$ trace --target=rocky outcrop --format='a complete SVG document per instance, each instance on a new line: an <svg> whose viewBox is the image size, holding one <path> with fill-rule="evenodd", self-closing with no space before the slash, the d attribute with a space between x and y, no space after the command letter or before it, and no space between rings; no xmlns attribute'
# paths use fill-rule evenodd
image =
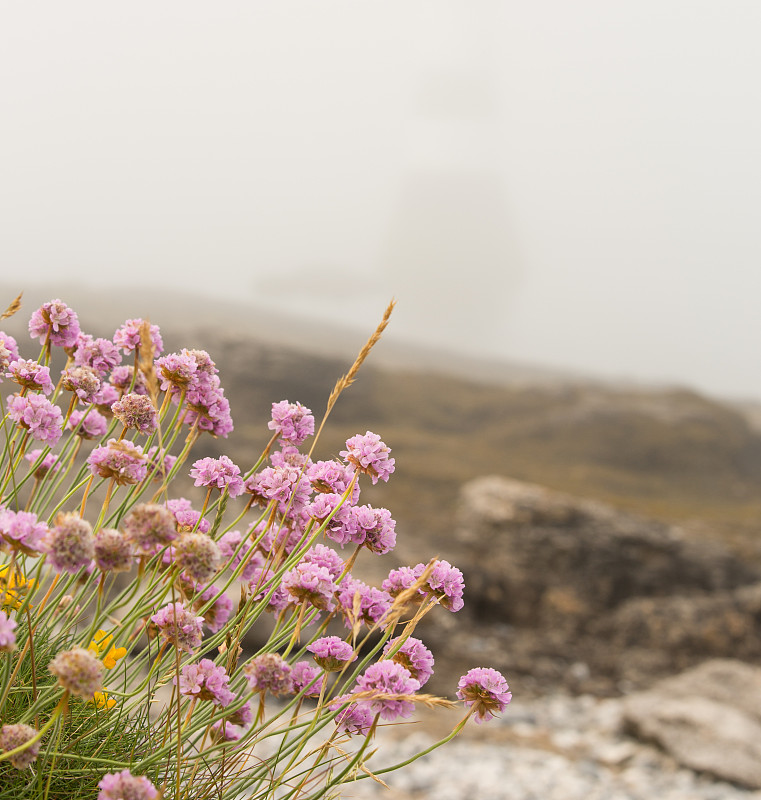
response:
<svg viewBox="0 0 761 800"><path fill-rule="evenodd" d="M761 579L760 572L719 546L688 541L674 527L622 513L600 503L577 499L534 485L491 475L471 482L463 488L458 536L462 554L466 554L470 602L482 618L494 617L518 625L569 625L578 628L634 598L656 597L724 591Z"/></svg>
<svg viewBox="0 0 761 800"><path fill-rule="evenodd" d="M711 660L692 670L659 682L651 690L630 695L624 702L624 718L632 732L641 738L657 743L682 765L751 788L761 788L761 669L734 660Z"/></svg>
<svg viewBox="0 0 761 800"><path fill-rule="evenodd" d="M503 667L578 691L613 691L636 687L718 655L752 659L761 655L761 575L757 566L736 556L717 543L690 540L678 528L620 512L601 503L576 498L530 484L491 475L471 482L462 489L455 561L466 574L466 611L474 625L469 633L487 643L499 638L500 643L489 645L490 654L504 652Z"/></svg>

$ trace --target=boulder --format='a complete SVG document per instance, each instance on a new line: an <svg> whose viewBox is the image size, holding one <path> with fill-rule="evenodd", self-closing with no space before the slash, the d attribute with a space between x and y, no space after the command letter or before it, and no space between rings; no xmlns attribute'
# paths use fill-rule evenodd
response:
<svg viewBox="0 0 761 800"><path fill-rule="evenodd" d="M725 780L755 789L761 788L761 669L738 661L730 660L711 660L695 668L657 683L650 690L631 695L624 700L624 721L631 733L642 739L656 743L683 765L697 771L705 772Z"/></svg>
<svg viewBox="0 0 761 800"><path fill-rule="evenodd" d="M632 599L724 591L761 580L760 571L717 544L686 540L678 528L621 512L598 502L579 499L538 486L498 476L487 476L465 484L461 496L457 534L458 564L465 574L469 608L482 620L492 620L519 626L561 627L578 632L585 629L589 623Z"/></svg>

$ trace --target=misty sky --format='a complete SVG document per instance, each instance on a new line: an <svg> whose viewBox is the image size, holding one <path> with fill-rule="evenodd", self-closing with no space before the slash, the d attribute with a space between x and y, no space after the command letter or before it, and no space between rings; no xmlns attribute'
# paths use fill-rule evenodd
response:
<svg viewBox="0 0 761 800"><path fill-rule="evenodd" d="M107 288L119 285L183 288L373 328L390 296L398 298L394 335L472 353L632 379L686 383L718 394L761 398L759 295L761 291L761 111L758 82L761 71L761 3L683 0L392 1L235 1L0 2L0 260L2 276L28 283L52 278Z"/></svg>

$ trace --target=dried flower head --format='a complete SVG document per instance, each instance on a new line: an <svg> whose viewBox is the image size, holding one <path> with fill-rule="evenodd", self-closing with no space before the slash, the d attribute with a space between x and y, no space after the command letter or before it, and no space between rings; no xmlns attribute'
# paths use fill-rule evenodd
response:
<svg viewBox="0 0 761 800"><path fill-rule="evenodd" d="M158 426L158 414L151 400L148 396L136 393L130 393L124 395L121 399L112 404L111 409L112 414L128 429L133 428L144 434L152 434Z"/></svg>
<svg viewBox="0 0 761 800"><path fill-rule="evenodd" d="M98 375L92 368L85 366L75 366L65 370L62 376L62 386L65 390L73 392L84 403L91 403L100 389L102 381Z"/></svg>
<svg viewBox="0 0 761 800"><path fill-rule="evenodd" d="M92 528L89 522L81 518L77 512L60 513L45 541L45 549L47 553L47 560L56 572L64 571L72 574L89 565L95 555Z"/></svg>
<svg viewBox="0 0 761 800"><path fill-rule="evenodd" d="M206 534L197 532L181 534L174 544L174 561L177 566L194 581L202 584L208 582L214 575L221 561L221 554L219 546Z"/></svg>
<svg viewBox="0 0 761 800"><path fill-rule="evenodd" d="M87 701L95 692L103 689L102 679L104 666L92 652L80 647L75 647L70 650L59 653L48 666L48 670L58 678L58 682L66 691Z"/></svg>
<svg viewBox="0 0 761 800"><path fill-rule="evenodd" d="M252 690L261 692L268 691L274 695L290 694L292 690L291 667L278 653L266 653L255 657L243 669L249 686Z"/></svg>
<svg viewBox="0 0 761 800"><path fill-rule="evenodd" d="M97 567L104 572L128 572L132 566L133 559L130 541L119 530L108 528L100 528L95 536L94 547L94 556Z"/></svg>
<svg viewBox="0 0 761 800"><path fill-rule="evenodd" d="M123 521L122 526L125 533L140 551L147 554L152 554L158 549L170 543L177 537L177 533L174 516L170 510L165 506L153 503L144 503L137 505Z"/></svg>
<svg viewBox="0 0 761 800"><path fill-rule="evenodd" d="M24 745L37 735L38 731L27 725L19 723L3 725L0 729L0 751L8 752ZM36 760L40 747L39 740L19 753L9 758L11 765L21 770L26 768Z"/></svg>

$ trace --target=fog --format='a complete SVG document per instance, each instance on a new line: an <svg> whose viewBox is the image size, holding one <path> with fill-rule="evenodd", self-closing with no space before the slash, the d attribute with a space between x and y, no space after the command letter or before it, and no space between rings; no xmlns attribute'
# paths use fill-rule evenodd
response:
<svg viewBox="0 0 761 800"><path fill-rule="evenodd" d="M161 292L174 287L371 329L391 295L398 299L393 336L477 356L512 359L616 378L687 384L715 394L761 398L761 372L757 367L761 189L761 118L756 97L761 64L761 6L754 2L689 2L685 0L492 2L487 0L410 2L131 2L50 2L0 4L0 261L3 278L24 285L52 280L103 288L104 298L119 285Z"/></svg>

